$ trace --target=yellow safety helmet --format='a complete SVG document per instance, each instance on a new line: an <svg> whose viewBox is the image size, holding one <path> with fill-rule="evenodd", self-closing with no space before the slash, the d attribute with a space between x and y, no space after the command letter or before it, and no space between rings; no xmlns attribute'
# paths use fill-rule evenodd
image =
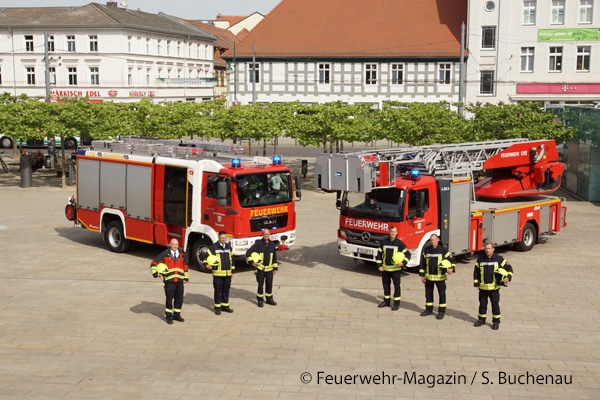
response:
<svg viewBox="0 0 600 400"><path fill-rule="evenodd" d="M158 263L156 266L156 270L158 274L163 275L168 272L168 267L166 264L162 263Z"/></svg>
<svg viewBox="0 0 600 400"><path fill-rule="evenodd" d="M494 277L495 281L496 284L501 286L505 285L504 279L509 275L508 271L506 269L502 268L498 268L494 273Z"/></svg>
<svg viewBox="0 0 600 400"><path fill-rule="evenodd" d="M443 259L440 263L439 268L445 270L446 270L453 267L450 261L446 259Z"/></svg>
<svg viewBox="0 0 600 400"><path fill-rule="evenodd" d="M212 266L214 266L218 265L219 261L220 261L218 256L214 255L210 254L212 255L208 255L208 256L205 261L206 261L206 263Z"/></svg>
<svg viewBox="0 0 600 400"><path fill-rule="evenodd" d="M261 254L257 252L254 252L250 254L250 257L253 262L257 264L262 264L263 261L262 258Z"/></svg>
<svg viewBox="0 0 600 400"><path fill-rule="evenodd" d="M406 258L403 252L395 252L392 257L392 260L395 266L405 261Z"/></svg>

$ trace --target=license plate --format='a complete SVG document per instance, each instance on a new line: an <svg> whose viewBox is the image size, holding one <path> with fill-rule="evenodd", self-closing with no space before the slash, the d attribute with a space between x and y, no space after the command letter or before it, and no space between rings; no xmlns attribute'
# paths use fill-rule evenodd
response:
<svg viewBox="0 0 600 400"><path fill-rule="evenodd" d="M372 255L373 253L374 252L370 249L367 249L357 248L357 253L359 253L367 255Z"/></svg>

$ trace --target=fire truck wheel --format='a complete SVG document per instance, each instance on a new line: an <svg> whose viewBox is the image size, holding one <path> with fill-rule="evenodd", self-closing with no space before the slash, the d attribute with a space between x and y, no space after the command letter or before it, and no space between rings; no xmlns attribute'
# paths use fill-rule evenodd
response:
<svg viewBox="0 0 600 400"><path fill-rule="evenodd" d="M209 272L205 267L203 261L206 259L209 243L203 240L196 240L191 248L190 261L199 271L204 272Z"/></svg>
<svg viewBox="0 0 600 400"><path fill-rule="evenodd" d="M530 223L526 223L523 229L521 237L521 241L515 244L515 248L520 251L528 251L532 249L535 244L537 240L537 234L536 229L534 225Z"/></svg>
<svg viewBox="0 0 600 400"><path fill-rule="evenodd" d="M109 248L112 252L121 253L128 251L131 245L131 241L125 238L123 228L120 222L116 221L111 221L108 225L105 232L104 238L107 243Z"/></svg>

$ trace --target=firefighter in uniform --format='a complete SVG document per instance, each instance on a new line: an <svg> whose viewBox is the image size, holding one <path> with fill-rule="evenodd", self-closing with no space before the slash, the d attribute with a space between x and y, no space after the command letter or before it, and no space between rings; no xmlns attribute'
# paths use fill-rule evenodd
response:
<svg viewBox="0 0 600 400"><path fill-rule="evenodd" d="M410 259L411 255L404 243L397 238L397 227L391 226L389 233L389 238L382 240L376 257L376 261L379 271L382 272L382 282L384 293L384 300L377 306L380 308L389 307L391 299L391 286L390 281L392 281L394 286L393 302L392 310L395 311L399 309L401 297L400 279L402 268L406 267Z"/></svg>
<svg viewBox="0 0 600 400"><path fill-rule="evenodd" d="M164 283L164 287L166 299L166 304L165 308L166 320L168 324L173 324L173 320L184 322L184 318L181 317L181 310L183 302L184 292L184 284L189 281L188 265L184 257L183 251L179 244L177 239L172 239L168 248L162 252L152 261L150 266L151 272L154 278L162 276Z"/></svg>
<svg viewBox="0 0 600 400"><path fill-rule="evenodd" d="M266 297L266 303L275 306L278 304L274 301L272 292L273 282L273 277L277 272L278 268L277 255L276 253L277 247L274 242L270 241L270 229L264 229L262 237L262 240L258 240L246 251L247 261L248 264L255 268L255 272L258 285L257 294L257 305L262 308L264 304L264 297ZM263 298L263 287L266 282L265 292Z"/></svg>
<svg viewBox="0 0 600 400"><path fill-rule="evenodd" d="M500 302L500 288L512 280L513 270L511 265L501 256L494 253L494 247L492 243L486 243L484 249L484 253L479 256L476 262L473 275L474 279L474 285L479 291L479 308L478 319L473 326L479 327L485 324L488 299L489 298L491 302L492 312L492 329L498 331L501 317L499 302Z"/></svg>
<svg viewBox="0 0 600 400"><path fill-rule="evenodd" d="M440 239L435 233L430 236L431 244L424 249L422 254L419 272L421 279L425 286L426 309L419 315L426 316L433 314L434 296L434 286L437 286L439 297L439 303L437 319L443 319L446 311L446 282L447 276L453 273L456 267L455 262L451 256L450 252L440 243Z"/></svg>
<svg viewBox="0 0 600 400"><path fill-rule="evenodd" d="M229 295L234 268L232 248L226 240L227 236L226 232L220 230L217 242L211 245L208 250L208 255L204 264L208 270L212 270L214 293L214 311L216 315L221 315L221 311L231 313L234 311L229 306Z"/></svg>

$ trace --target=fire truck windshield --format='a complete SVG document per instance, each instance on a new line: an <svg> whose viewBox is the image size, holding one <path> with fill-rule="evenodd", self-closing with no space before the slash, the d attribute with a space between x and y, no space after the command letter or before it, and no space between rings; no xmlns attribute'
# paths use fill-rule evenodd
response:
<svg viewBox="0 0 600 400"><path fill-rule="evenodd" d="M292 201L290 178L290 172L278 172L274 173L260 173L237 176L238 183L237 188L238 199L242 207L250 207L286 203Z"/></svg>
<svg viewBox="0 0 600 400"><path fill-rule="evenodd" d="M347 215L370 217L375 217L379 219L394 221L401 221L405 195L403 189L389 188L384 189L375 189L368 193L344 192L342 197L341 210L342 214Z"/></svg>

